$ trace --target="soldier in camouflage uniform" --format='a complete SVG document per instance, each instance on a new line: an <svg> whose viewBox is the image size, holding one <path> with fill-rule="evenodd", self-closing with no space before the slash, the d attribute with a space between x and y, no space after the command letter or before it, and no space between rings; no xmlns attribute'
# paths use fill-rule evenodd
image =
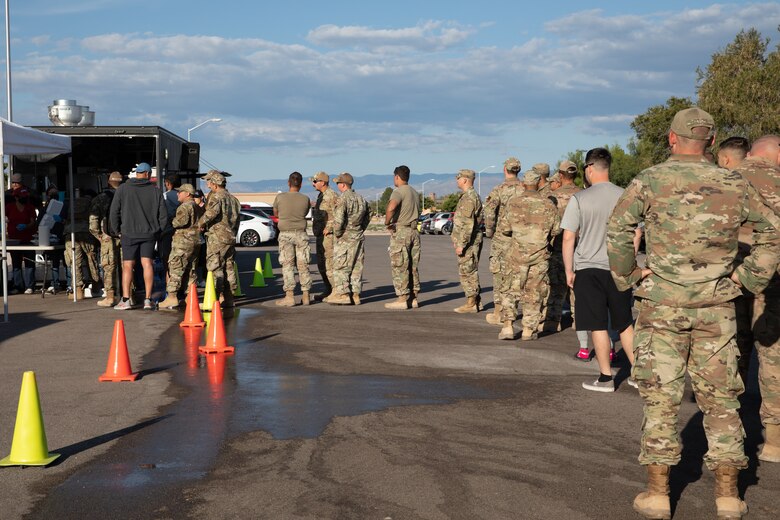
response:
<svg viewBox="0 0 780 520"><path fill-rule="evenodd" d="M776 272L766 289L755 296L752 312L753 337L758 356L759 366L759 384L762 400L760 412L761 420L765 428L765 443L758 457L761 461L772 462L780 462L780 275ZM735 169L756 189L776 215L780 217L780 135L767 135L755 141L747 158Z"/></svg>
<svg viewBox="0 0 780 520"><path fill-rule="evenodd" d="M421 251L419 236L417 230L417 220L419 216L419 194L408 184L410 173L408 166L402 165L395 168L394 173L394 184L396 188L391 195L386 211L385 220L385 225L391 232L389 251L394 289L398 298L395 302L386 303L385 308L399 310L419 307L417 296L420 290L420 285L418 269Z"/></svg>
<svg viewBox="0 0 780 520"><path fill-rule="evenodd" d="M338 305L360 304L360 295L362 283L362 275L365 255L364 250L364 233L368 226L371 217L368 205L364 198L352 189L354 180L351 174L345 172L336 177L335 181L341 194L338 198L333 212L332 227L336 239L334 247L333 264L333 294L324 300L329 304ZM350 301L350 292L352 297Z"/></svg>
<svg viewBox="0 0 780 520"><path fill-rule="evenodd" d="M521 165L518 159L511 157L504 162L504 170L505 180L491 191L484 203L484 212L485 234L488 238L492 238L489 261L489 267L493 277L494 312L486 315L487 322L496 325L501 325L502 300L510 289L511 279L509 272L507 256L511 241L511 232L506 219L507 204L511 198L523 192L523 188L517 178Z"/></svg>
<svg viewBox="0 0 780 520"><path fill-rule="evenodd" d="M226 276L230 289L231 294L235 296L238 289L237 269L235 259L235 248L233 248L226 260L227 264L226 271ZM240 220L241 202L233 195L229 193L230 201L232 205L234 214L239 216L235 221L233 229L233 234L237 237L240 224ZM224 297L219 301L224 307L225 305ZM232 300L227 303L232 305ZM189 279L196 279L194 276Z"/></svg>
<svg viewBox="0 0 780 520"><path fill-rule="evenodd" d="M564 301L570 300L570 307L573 320L574 310L574 293L569 288L566 281L566 276L562 253L562 234L556 236L552 244L551 253L549 261L549 279L550 289L544 316L544 322L541 326L542 330L553 331L559 331ZM559 170L550 181L551 190L548 194L555 200L559 215L562 218L569 201L573 195L582 190L573 183L577 175L577 166L569 161L563 161L559 166Z"/></svg>
<svg viewBox="0 0 780 520"><path fill-rule="evenodd" d="M456 176L457 185L462 192L454 212L452 233L451 235L457 258L460 281L467 299L465 304L453 310L458 313L475 313L481 310L480 287L478 271L483 239L480 227L483 219L482 214L482 203L479 196L473 187L475 171L463 168Z"/></svg>
<svg viewBox="0 0 780 520"><path fill-rule="evenodd" d="M514 339L515 335L513 324L516 318L516 301L520 302L523 309L521 340L533 340L537 338L537 328L542 318L542 306L549 293L548 274L549 247L553 238L560 233L560 217L554 203L549 198L538 192L539 175L534 169L525 173L522 183L525 190L508 201L506 213L508 228L504 233L512 237L507 262L511 283L510 290L503 295L501 310L502 329L498 339Z"/></svg>
<svg viewBox="0 0 780 520"><path fill-rule="evenodd" d="M776 227L780 223L755 190L741 175L715 166L702 157L706 147L713 142L714 121L708 113L695 107L676 113L668 137L672 155L669 160L641 172L626 189L614 209L608 227L608 249L611 271L619 289L626 290L639 284L634 295L640 300L634 347L636 358L632 373L644 402L644 419L639 462L648 467L648 490L635 497L634 510L650 518L670 518L669 469L681 459L680 437L677 430L678 414L688 371L698 406L704 414L703 424L709 446L704 461L716 476L715 497L719 517L738 518L747 513L747 507L739 498L737 486L738 472L748 464L743 442L745 435L738 412L740 405L737 397L745 389L737 370L736 326L733 299L740 295L740 285L757 294L765 288L777 268L780 240ZM754 225L752 254L734 269L739 229L745 221ZM646 270L637 267L633 243L634 228L644 220L647 252Z"/></svg>
<svg viewBox="0 0 780 520"><path fill-rule="evenodd" d="M334 190L329 187L329 176L324 172L319 172L311 178L314 188L319 192L312 213L312 228L316 243L317 265L324 284L323 294L315 296L316 300L321 300L331 294L333 282L333 267L334 241L332 215L338 196Z"/></svg>
<svg viewBox="0 0 780 520"><path fill-rule="evenodd" d="M276 301L276 305L284 307L295 306L294 290L296 286L295 273L297 267L302 293L302 305L309 305L312 282L309 271L310 251L306 217L311 207L309 198L300 192L303 178L299 172L294 172L289 175L288 182L289 191L277 194L273 204L274 215L279 218L279 261L282 267L285 298Z"/></svg>
<svg viewBox="0 0 780 520"><path fill-rule="evenodd" d="M551 193L551 186L548 181L548 177L550 172L550 168L548 164L544 163L537 163L531 169L538 174L540 178L538 192L544 196L549 196Z"/></svg>
<svg viewBox="0 0 780 520"><path fill-rule="evenodd" d="M179 293L183 287L187 287L188 282L196 281L195 273L196 265L200 250L200 230L198 222L205 211L194 202L195 188L190 184L186 183L176 188L178 201L179 204L171 224L174 230L168 264L169 275L167 285L167 298L158 304L161 310L175 310L179 305Z"/></svg>
<svg viewBox="0 0 780 520"><path fill-rule="evenodd" d="M100 245L100 264L103 270L103 282L106 293L105 298L97 302L98 307L113 307L117 302L120 287L117 275L120 259L120 247L119 240L110 229L108 214L115 191L122 181L122 174L116 171L110 174L108 180L108 188L93 199L90 207L89 224L89 231L98 241Z"/></svg>
<svg viewBox="0 0 780 520"><path fill-rule="evenodd" d="M84 274L84 266L88 267L88 271L92 282L96 283L100 280L95 253L95 241L89 229L91 198L87 196L81 196L75 199L74 210L74 221L67 220L64 229L66 239L64 254L66 266L70 269L75 282L74 290L78 301L84 298L84 289L87 283ZM74 263L72 244L75 244L75 261ZM71 242L71 236L75 236L75 242Z"/></svg>
<svg viewBox="0 0 780 520"><path fill-rule="evenodd" d="M235 230L240 220L238 211L232 197L225 187L225 177L219 172L211 169L204 178L210 191L204 213L198 220L198 227L206 232L206 269L212 272L216 295L225 307L233 307L233 294L230 288L227 271L233 267L232 260L235 254Z"/></svg>

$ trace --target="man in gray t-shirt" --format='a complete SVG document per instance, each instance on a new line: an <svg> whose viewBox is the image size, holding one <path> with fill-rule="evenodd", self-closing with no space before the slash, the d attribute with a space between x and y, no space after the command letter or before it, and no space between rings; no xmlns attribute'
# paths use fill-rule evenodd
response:
<svg viewBox="0 0 780 520"><path fill-rule="evenodd" d="M584 389L611 393L615 389L610 367L610 342L608 332L608 324L611 317L612 328L619 330L622 348L633 365L633 335L632 298L631 291L618 291L611 274L606 244L606 233L609 216L624 190L609 182L610 152L603 148L594 148L586 154L584 170L591 187L577 193L571 198L561 222L563 233L563 258L566 274L567 284L574 290L576 323L578 330L590 330L601 375L595 382L582 383Z"/></svg>
<svg viewBox="0 0 780 520"><path fill-rule="evenodd" d="M278 194L274 201L273 212L279 219L279 262L282 267L285 298L276 301L276 306L291 307L295 305L294 290L296 286L295 271L297 266L302 292L302 305L308 305L312 281L309 271L310 251L309 240L306 230L307 225L306 216L310 208L310 202L308 197L300 193L302 182L302 175L298 172L293 172L288 179L289 192Z"/></svg>

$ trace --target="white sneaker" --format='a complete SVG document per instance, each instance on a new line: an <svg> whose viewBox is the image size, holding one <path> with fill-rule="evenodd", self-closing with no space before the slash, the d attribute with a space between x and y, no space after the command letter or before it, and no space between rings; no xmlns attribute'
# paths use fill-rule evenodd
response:
<svg viewBox="0 0 780 520"><path fill-rule="evenodd" d="M49 286L46 291L49 294L55 294L55 290L54 286Z"/></svg>
<svg viewBox="0 0 780 520"><path fill-rule="evenodd" d="M600 392L610 393L615 391L614 379L606 382L599 382L598 378L592 382L583 382L582 385L583 388L588 390Z"/></svg>
<svg viewBox="0 0 780 520"><path fill-rule="evenodd" d="M24 292L24 294L30 295L34 292L32 288L27 288Z"/></svg>
<svg viewBox="0 0 780 520"><path fill-rule="evenodd" d="M638 389L638 385L636 381L633 378L629 377L626 381L628 385L636 389Z"/></svg>

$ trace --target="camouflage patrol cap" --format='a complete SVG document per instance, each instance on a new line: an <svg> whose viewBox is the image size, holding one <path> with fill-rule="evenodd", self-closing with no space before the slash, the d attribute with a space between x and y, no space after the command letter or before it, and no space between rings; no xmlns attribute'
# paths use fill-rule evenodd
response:
<svg viewBox="0 0 780 520"><path fill-rule="evenodd" d="M226 181L224 175L220 172L216 170L210 170L204 177L204 181L211 182L219 186L224 186Z"/></svg>
<svg viewBox="0 0 780 520"><path fill-rule="evenodd" d="M548 180L551 182L560 182L561 178L560 174L561 173L557 172L556 173L551 176L550 176Z"/></svg>
<svg viewBox="0 0 780 520"><path fill-rule="evenodd" d="M563 172L575 172L578 170L577 166L574 162L566 160L565 160L560 163L558 167L558 171Z"/></svg>
<svg viewBox="0 0 780 520"><path fill-rule="evenodd" d="M532 170L536 172L539 176L543 177L547 177L549 175L550 171L549 165L545 163L538 163L534 165L533 164Z"/></svg>
<svg viewBox="0 0 780 520"><path fill-rule="evenodd" d="M538 184L541 177L538 171L532 169L526 171L522 180L523 184Z"/></svg>
<svg viewBox="0 0 780 520"><path fill-rule="evenodd" d="M509 172L518 173L521 168L521 163L517 158L513 157L509 157L504 163L505 169Z"/></svg>
<svg viewBox="0 0 780 520"><path fill-rule="evenodd" d="M339 183L343 183L352 186L354 180L352 175L346 172L343 172L334 179L334 182L338 184Z"/></svg>
<svg viewBox="0 0 780 520"><path fill-rule="evenodd" d="M697 107L692 107L677 112L674 117L671 126L671 131L681 137L697 140L709 140L713 135L713 130L715 126L714 120L710 114ZM707 134L694 134L693 129L698 127L703 127L708 129Z"/></svg>
<svg viewBox="0 0 780 520"><path fill-rule="evenodd" d="M121 173L117 171L116 171L109 173L108 181L111 182L121 182L123 178Z"/></svg>
<svg viewBox="0 0 780 520"><path fill-rule="evenodd" d="M473 181L475 179L476 173L474 170L466 169L461 169L456 176L456 180L462 177L469 179Z"/></svg>
<svg viewBox="0 0 780 520"><path fill-rule="evenodd" d="M192 196L194 196L196 191L193 185L188 183L186 183L179 186L181 187L175 188L176 191L181 192L185 192L191 195Z"/></svg>
<svg viewBox="0 0 780 520"><path fill-rule="evenodd" d="M328 174L323 171L320 171L310 178L311 182L321 181L328 182L329 182L329 178Z"/></svg>

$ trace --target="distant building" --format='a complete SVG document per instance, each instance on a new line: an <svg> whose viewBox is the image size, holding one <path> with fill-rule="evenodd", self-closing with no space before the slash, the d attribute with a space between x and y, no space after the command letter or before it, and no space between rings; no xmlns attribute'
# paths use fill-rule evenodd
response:
<svg viewBox="0 0 780 520"><path fill-rule="evenodd" d="M278 192L257 192L235 193L231 192L242 204L246 204L252 206L272 206L275 198Z"/></svg>

